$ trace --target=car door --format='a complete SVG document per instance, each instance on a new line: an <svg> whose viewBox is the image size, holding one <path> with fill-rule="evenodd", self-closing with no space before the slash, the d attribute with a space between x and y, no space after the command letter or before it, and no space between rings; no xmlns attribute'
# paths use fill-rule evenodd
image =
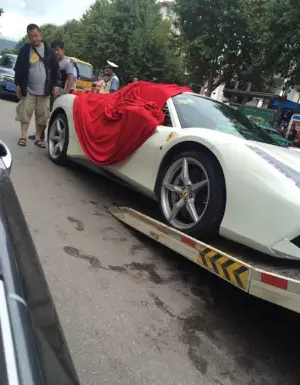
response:
<svg viewBox="0 0 300 385"><path fill-rule="evenodd" d="M158 126L152 136L126 160L117 164L104 167L106 169L120 178L146 193L151 195L152 193L156 177L153 166L154 160L157 157L162 145L177 131L180 130L178 119L172 101L169 99L164 108L165 120L162 125Z"/></svg>
<svg viewBox="0 0 300 385"><path fill-rule="evenodd" d="M21 207L9 176L12 162L11 154L7 147L0 140L0 278L0 385L80 385L72 360L46 279Z"/></svg>

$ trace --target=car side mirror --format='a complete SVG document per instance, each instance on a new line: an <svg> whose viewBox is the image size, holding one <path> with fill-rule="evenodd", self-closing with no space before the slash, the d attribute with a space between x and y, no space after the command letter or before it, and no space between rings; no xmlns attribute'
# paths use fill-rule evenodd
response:
<svg viewBox="0 0 300 385"><path fill-rule="evenodd" d="M12 172L11 171L12 165L12 157L11 153L9 149L5 144L4 142L0 140L0 157L8 173Z"/></svg>

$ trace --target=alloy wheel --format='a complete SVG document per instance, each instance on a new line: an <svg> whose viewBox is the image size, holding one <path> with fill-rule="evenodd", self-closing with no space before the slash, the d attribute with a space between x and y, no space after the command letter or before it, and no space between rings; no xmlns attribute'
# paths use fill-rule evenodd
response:
<svg viewBox="0 0 300 385"><path fill-rule="evenodd" d="M61 154L63 150L65 142L66 136L66 131L65 122L60 118L56 118L50 128L49 139L49 150L50 156L54 159L58 159Z"/></svg>
<svg viewBox="0 0 300 385"><path fill-rule="evenodd" d="M208 206L210 193L210 183L207 172L201 163L196 159L188 157L184 157L177 160L169 167L163 179L161 190L161 205L165 217L171 225L180 230L188 230L193 228L202 218Z"/></svg>

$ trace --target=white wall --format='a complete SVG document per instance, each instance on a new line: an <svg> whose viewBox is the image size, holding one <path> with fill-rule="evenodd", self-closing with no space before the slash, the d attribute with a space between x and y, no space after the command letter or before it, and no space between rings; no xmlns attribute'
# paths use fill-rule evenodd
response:
<svg viewBox="0 0 300 385"><path fill-rule="evenodd" d="M172 20L170 21L174 21L176 17L176 15L174 11L172 10L172 6L170 5L163 5L163 3L161 3L161 6L160 11L163 18L168 18Z"/></svg>
<svg viewBox="0 0 300 385"><path fill-rule="evenodd" d="M212 92L211 97L212 99L217 100L223 102L225 98L224 99L223 93L225 86L225 84L223 84L218 87Z"/></svg>
<svg viewBox="0 0 300 385"><path fill-rule="evenodd" d="M169 19L172 24L171 28L173 32L174 33L178 34L180 33L178 28L175 28L174 22L176 19L176 14L172 9L172 2L171 2L165 1L167 2L160 2L161 8L160 7L160 12L161 14L163 19Z"/></svg>
<svg viewBox="0 0 300 385"><path fill-rule="evenodd" d="M300 101L300 95L298 91L296 90L296 86L295 88L289 88L287 95L287 99L296 103L299 103Z"/></svg>

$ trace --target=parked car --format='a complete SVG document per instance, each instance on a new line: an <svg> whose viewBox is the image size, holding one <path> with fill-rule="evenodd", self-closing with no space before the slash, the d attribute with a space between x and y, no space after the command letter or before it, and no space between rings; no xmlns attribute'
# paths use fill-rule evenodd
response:
<svg viewBox="0 0 300 385"><path fill-rule="evenodd" d="M275 140L238 111L220 102L189 92L183 92L172 97L164 97L163 86L157 83L157 90L151 85L148 95L144 85L143 98L147 103L153 102L154 94L160 95L165 120L152 131L152 135L127 158L117 163L106 165L93 162L83 149L75 129L73 108L79 95L63 95L55 101L48 127L48 149L50 158L57 164L64 164L66 160L71 159L100 173L108 175L131 186L146 195L158 201L165 221L170 226L202 239L208 239L220 235L273 257L292 259L300 259L300 160L299 153L280 146ZM112 138L107 135L109 124L101 129L101 125L90 143L84 142L96 153L98 143ZM116 98L114 96L99 97L104 106L98 103L98 110L103 111ZM120 136L116 136L116 142L105 148L122 150L126 144L120 141ZM138 133L140 129L139 125L122 128ZM96 123L96 111L94 107L92 118L85 121ZM84 128L86 138L90 138L88 122ZM83 117L78 110L75 118ZM139 121L136 117L125 121ZM101 132L106 133L105 137L101 138ZM129 117L131 109L126 110Z"/></svg>
<svg viewBox="0 0 300 385"><path fill-rule="evenodd" d="M273 140L275 140L280 146L285 147L289 147L293 145L293 142L285 138L278 134L277 130L273 127L266 124L258 123L256 123L256 127L257 126L264 130L267 134L271 136Z"/></svg>
<svg viewBox="0 0 300 385"><path fill-rule="evenodd" d="M52 385L79 385L79 383L47 283L33 242L19 202L9 176L12 162L11 153L5 144L0 140L0 279L0 351L1 385L35 385L39 384Z"/></svg>
<svg viewBox="0 0 300 385"><path fill-rule="evenodd" d="M14 70L15 64L17 57L17 55L13 54L4 54L0 59L0 96L10 96L16 99L17 101L16 93L15 95L16 87L14 83L14 77L15 73Z"/></svg>

